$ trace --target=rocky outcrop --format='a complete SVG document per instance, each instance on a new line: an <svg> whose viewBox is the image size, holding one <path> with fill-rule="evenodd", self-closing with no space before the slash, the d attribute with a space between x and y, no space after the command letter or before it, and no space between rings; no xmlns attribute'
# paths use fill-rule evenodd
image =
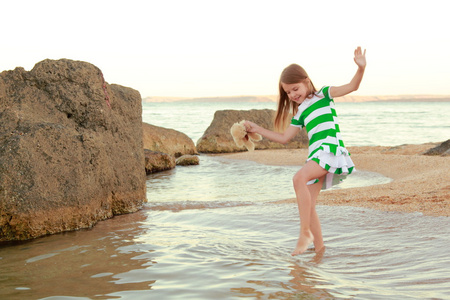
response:
<svg viewBox="0 0 450 300"><path fill-rule="evenodd" d="M176 164L176 161L174 156L165 153L152 151L147 149L144 149L145 161L145 170L147 175L154 173L163 171L175 168Z"/></svg>
<svg viewBox="0 0 450 300"><path fill-rule="evenodd" d="M192 155L194 154L198 154L194 142L185 134L181 132L171 129L156 126L145 123L143 123L143 138L144 148L152 151L165 153L173 156L177 158L183 155L188 154Z"/></svg>
<svg viewBox="0 0 450 300"><path fill-rule="evenodd" d="M29 239L43 235L93 226L96 222L120 214L137 211L146 200L143 144L142 139L142 111L140 94L131 88L105 83L101 71L89 63L63 59L59 60L45 60L39 63L29 72L21 68L0 73L0 241Z"/></svg>
<svg viewBox="0 0 450 300"><path fill-rule="evenodd" d="M437 156L450 156L450 139L446 141L435 147L428 150L424 153L423 153L424 155Z"/></svg>
<svg viewBox="0 0 450 300"><path fill-rule="evenodd" d="M262 110L251 110L247 111L229 110L216 111L214 118L211 124L207 129L202 137L197 141L197 151L203 153L225 153L242 151L246 151L245 148L241 148L237 147L230 133L230 129L233 124L242 120L247 120L252 121L265 128L273 130L273 120L275 116L275 110L264 109ZM273 142L265 138L258 142L255 142L255 149L272 149L295 148L304 148L308 146L308 138L306 132L303 130L293 139L289 143L285 145Z"/></svg>

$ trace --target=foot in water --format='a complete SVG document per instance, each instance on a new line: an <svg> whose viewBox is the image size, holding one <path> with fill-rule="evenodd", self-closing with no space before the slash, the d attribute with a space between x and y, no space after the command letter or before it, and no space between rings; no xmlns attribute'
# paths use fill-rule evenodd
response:
<svg viewBox="0 0 450 300"><path fill-rule="evenodd" d="M314 241L314 238L311 232L310 231L306 233L301 233L299 238L295 249L292 253L291 255L293 256L301 254L305 252L310 244Z"/></svg>

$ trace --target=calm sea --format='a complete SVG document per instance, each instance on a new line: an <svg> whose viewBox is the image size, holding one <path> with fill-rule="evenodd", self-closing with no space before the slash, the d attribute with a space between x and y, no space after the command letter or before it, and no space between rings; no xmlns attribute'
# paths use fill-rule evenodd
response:
<svg viewBox="0 0 450 300"><path fill-rule="evenodd" d="M450 257L447 250L450 244L450 218L424 216L419 213L397 213L350 207L318 206L318 212L322 222L326 251L319 255L310 250L298 257L289 256L297 240L299 219L296 204L277 204L273 201L295 197L290 180L299 167L277 167L201 154L199 166L182 167L147 176L148 202L143 210L98 223L93 229L48 236L28 242L0 246L0 299L256 299L450 299ZM450 103L391 103L338 103L337 108L346 145L398 145L408 143L440 142L449 138L449 121ZM275 108L273 103L148 103L144 105L143 118L145 122L182 131L196 142L210 124L215 110ZM391 180L377 173L356 171L339 188L387 183Z"/></svg>
<svg viewBox="0 0 450 300"><path fill-rule="evenodd" d="M430 142L442 142L450 138L450 102L391 102L335 103L339 119L341 132L346 146L394 146L404 144L418 144ZM237 110L262 109L276 109L276 104L268 102L264 103L236 102L232 103L221 103L177 102L173 103L143 103L143 121L158 126L176 129L188 135L196 143L213 120L214 112L218 110L230 109Z"/></svg>

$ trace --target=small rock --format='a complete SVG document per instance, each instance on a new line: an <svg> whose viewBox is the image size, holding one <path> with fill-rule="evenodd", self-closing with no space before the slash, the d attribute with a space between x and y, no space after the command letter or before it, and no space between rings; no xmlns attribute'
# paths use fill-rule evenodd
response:
<svg viewBox="0 0 450 300"><path fill-rule="evenodd" d="M176 165L184 166L195 165L199 165L199 157L194 155L183 155L176 160Z"/></svg>
<svg viewBox="0 0 450 300"><path fill-rule="evenodd" d="M153 173L167 170L175 168L176 164L175 162L175 158L171 155L165 153L153 151L146 149L144 149L145 163L145 170L147 175Z"/></svg>
<svg viewBox="0 0 450 300"><path fill-rule="evenodd" d="M430 149L423 153L424 155L435 156L446 156L450 155L450 139L442 143L436 147Z"/></svg>

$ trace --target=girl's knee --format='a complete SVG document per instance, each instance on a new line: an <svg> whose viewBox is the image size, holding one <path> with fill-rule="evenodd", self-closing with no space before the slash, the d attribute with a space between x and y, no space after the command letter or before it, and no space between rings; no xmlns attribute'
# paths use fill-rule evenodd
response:
<svg viewBox="0 0 450 300"><path fill-rule="evenodd" d="M304 172L298 171L293 177L293 183L295 187L298 184L305 184L309 181L305 175Z"/></svg>

